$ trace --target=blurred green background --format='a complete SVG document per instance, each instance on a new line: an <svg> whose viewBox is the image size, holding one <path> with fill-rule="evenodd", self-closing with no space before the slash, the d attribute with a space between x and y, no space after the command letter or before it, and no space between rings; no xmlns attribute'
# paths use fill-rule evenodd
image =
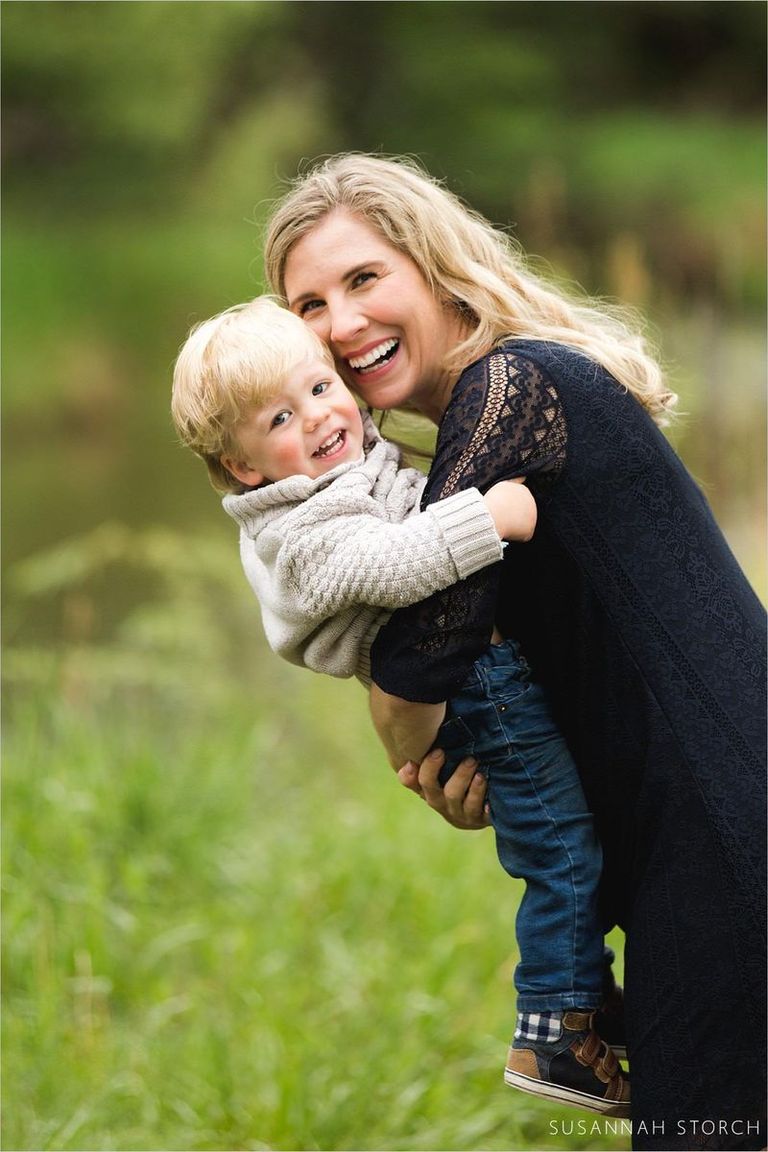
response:
<svg viewBox="0 0 768 1152"><path fill-rule="evenodd" d="M256 607L239 571L236 540L200 465L177 446L168 416L171 366L190 324L261 290L260 234L269 205L302 162L342 149L411 153L566 281L637 307L646 316L684 414L669 434L703 488L753 585L765 597L765 253L764 4L748 2L248 2L6 2L2 3L5 772L5 1148L475 1149L629 1147L626 1136L573 1128L581 1114L554 1110L500 1088L500 1067L510 1026L515 889L497 867L490 837L458 836L399 791L370 732L362 691L283 666L264 649Z"/></svg>

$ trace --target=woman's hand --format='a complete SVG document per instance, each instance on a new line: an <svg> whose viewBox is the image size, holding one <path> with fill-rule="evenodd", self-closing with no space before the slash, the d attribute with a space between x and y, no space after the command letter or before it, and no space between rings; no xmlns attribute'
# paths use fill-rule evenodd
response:
<svg viewBox="0 0 768 1152"><path fill-rule="evenodd" d="M490 819L485 800L487 781L477 770L477 762L470 758L462 761L444 787L440 783L438 777L445 760L443 752L438 749L427 751L432 747L445 714L445 704L412 703L385 693L373 683L370 694L370 706L374 725L402 784L419 795L450 824L461 829L480 829L489 826Z"/></svg>
<svg viewBox="0 0 768 1152"><path fill-rule="evenodd" d="M471 758L463 760L443 787L437 778L445 760L443 752L436 748L428 754L420 765L410 760L398 770L398 777L404 786L419 795L450 824L459 829L475 830L490 826L490 815L486 799L487 781L477 769L477 762Z"/></svg>

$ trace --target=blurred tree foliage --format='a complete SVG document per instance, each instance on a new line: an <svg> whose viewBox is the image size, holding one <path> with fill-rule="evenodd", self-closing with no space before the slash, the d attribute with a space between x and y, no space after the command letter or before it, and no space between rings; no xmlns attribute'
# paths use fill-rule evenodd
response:
<svg viewBox="0 0 768 1152"><path fill-rule="evenodd" d="M748 0L547 0L360 0L103 0L2 0L4 419L6 485L6 564L109 520L227 528L193 458L177 446L167 413L171 366L189 324L261 290L260 231L268 203L308 159L343 149L415 154L437 176L546 263L544 271L635 306L652 321L689 420L673 432L684 459L705 485L744 555L752 555L761 520L765 210L765 4Z"/></svg>
<svg viewBox="0 0 768 1152"><path fill-rule="evenodd" d="M343 149L413 152L495 222L514 225L529 250L544 252L594 289L606 264L615 272L611 288L644 304L651 275L676 293L701 294L740 306L761 304L764 164L765 6L750 0L678 2L515 2L400 0L351 4L334 0L224 0L220 2L15 2L3 4L3 93L6 196L32 211L83 214L104 210L175 211L201 199L223 211L274 190L279 177L292 175L300 158ZM621 234L628 215L644 238L641 245Z"/></svg>

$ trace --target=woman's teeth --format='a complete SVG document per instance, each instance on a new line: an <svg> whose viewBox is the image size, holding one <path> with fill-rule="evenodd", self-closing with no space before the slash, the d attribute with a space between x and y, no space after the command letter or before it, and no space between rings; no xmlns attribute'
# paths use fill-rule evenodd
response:
<svg viewBox="0 0 768 1152"><path fill-rule="evenodd" d="M389 339L384 341L365 355L360 357L350 358L348 362L353 369L359 372L363 372L390 358L396 350L399 344L398 339Z"/></svg>
<svg viewBox="0 0 768 1152"><path fill-rule="evenodd" d="M316 451L312 454L317 457L321 457L329 454L336 448L341 446L344 438L344 432L341 430L325 441Z"/></svg>

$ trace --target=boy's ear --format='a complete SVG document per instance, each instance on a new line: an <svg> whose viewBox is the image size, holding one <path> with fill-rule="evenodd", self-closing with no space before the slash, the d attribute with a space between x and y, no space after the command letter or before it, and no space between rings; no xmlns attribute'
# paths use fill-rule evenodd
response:
<svg viewBox="0 0 768 1152"><path fill-rule="evenodd" d="M244 462L227 455L220 456L220 463L234 476L247 487L256 487L262 484L265 479L264 475L252 468Z"/></svg>

